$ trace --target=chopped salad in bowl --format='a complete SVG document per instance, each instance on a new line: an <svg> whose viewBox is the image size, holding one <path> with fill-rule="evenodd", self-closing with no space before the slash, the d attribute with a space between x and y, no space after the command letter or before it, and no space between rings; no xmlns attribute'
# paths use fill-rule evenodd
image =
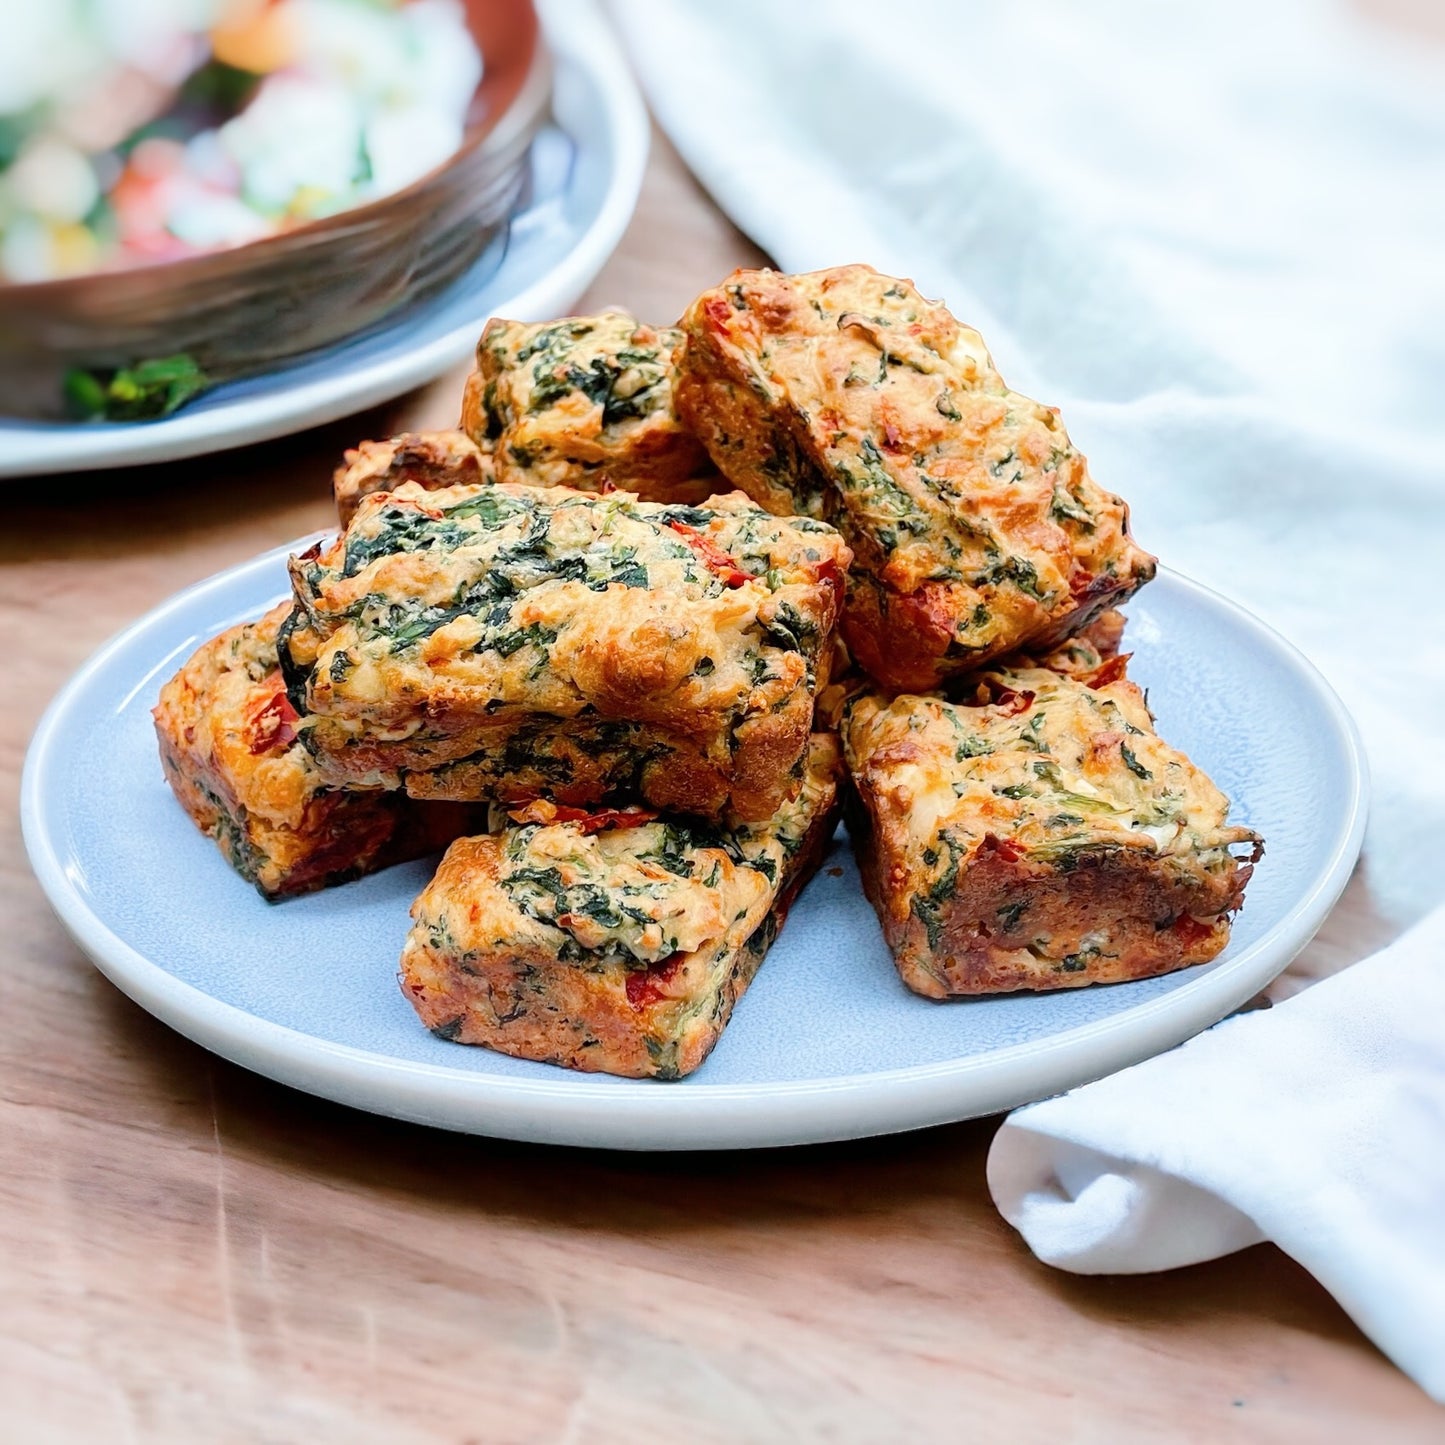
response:
<svg viewBox="0 0 1445 1445"><path fill-rule="evenodd" d="M553 68L532 0L0 0L0 411L32 423L141 422L168 415L203 392L343 343L426 302L481 264L496 264L526 183L531 146L549 113Z"/></svg>
<svg viewBox="0 0 1445 1445"><path fill-rule="evenodd" d="M0 49L0 280L35 282L162 261L245 243L401 191L458 150L482 72L482 58L459 0L8 0L6 45Z"/></svg>

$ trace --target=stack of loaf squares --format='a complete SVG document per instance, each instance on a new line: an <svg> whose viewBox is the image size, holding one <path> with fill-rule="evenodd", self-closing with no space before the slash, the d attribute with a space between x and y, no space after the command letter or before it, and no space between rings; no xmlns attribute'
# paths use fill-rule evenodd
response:
<svg viewBox="0 0 1445 1445"><path fill-rule="evenodd" d="M167 774L187 811L268 898L321 886L450 844L416 905L400 968L403 992L438 1037L580 1069L677 1079L703 1062L832 836L843 797L864 883L904 984L932 998L1140 978L1213 958L1222 949L1260 844L1205 775L1159 738L1120 647L1120 603L1154 574L1154 560L1130 539L1125 504L1095 484L1054 411L1006 388L978 335L902 281L855 265L807 275L741 271L691 304L676 330L654 329L619 311L540 324L490 322L464 393L460 430L363 443L335 475L340 535L290 560L293 601L206 644L165 689L155 715Z"/></svg>

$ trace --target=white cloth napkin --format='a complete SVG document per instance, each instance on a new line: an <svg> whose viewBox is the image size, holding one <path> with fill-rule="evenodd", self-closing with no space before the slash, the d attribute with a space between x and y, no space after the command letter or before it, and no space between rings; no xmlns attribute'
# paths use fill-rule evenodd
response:
<svg viewBox="0 0 1445 1445"><path fill-rule="evenodd" d="M620 0L611 8L659 121L720 205L787 270L863 261L912 278L983 332L1006 379L1056 406L1102 482L1130 499L1138 537L1172 565L1245 603L1304 649L1340 690L1367 738L1375 792L1368 883L1388 937L1445 897L1438 866L1445 826L1445 768L1430 762L1445 728L1445 60L1366 26L1342 0L1038 1L1025 7L952 0L728 0Z"/></svg>
<svg viewBox="0 0 1445 1445"><path fill-rule="evenodd" d="M1171 1052L1066 1095L1015 1111L995 1136L987 1169L995 1202L1041 1260L1078 1273L1136 1273L1192 1264L1269 1238L1316 1276L1375 1342L1434 1397L1445 1402L1445 1067L1441 1025L1445 1017L1445 913L1444 908L1381 953L1272 1008L1236 1016Z"/></svg>
<svg viewBox="0 0 1445 1445"><path fill-rule="evenodd" d="M1375 784L1374 814L1351 904L1386 939L1445 897L1445 183L1445 55L1373 27L1342 0L1213 0L1209 3L1043 0L1026 7L958 0L831 0L828 5L757 0L617 0L612 9L658 118L701 181L743 229L788 270L861 260L912 278L983 331L1006 378L1057 406L1097 476L1131 500L1138 536L1173 565L1241 600L1302 646L1333 681L1362 727ZM1271 1237L1313 1271L1393 1357L1437 1395L1445 1394L1445 923L1439 915L1385 954L1272 1010L1234 1019L1174 1053L1012 1117L991 1166L999 1204L1044 1259L1078 1271L1161 1269ZM1319 946L1300 960L1304 979L1329 971Z"/></svg>

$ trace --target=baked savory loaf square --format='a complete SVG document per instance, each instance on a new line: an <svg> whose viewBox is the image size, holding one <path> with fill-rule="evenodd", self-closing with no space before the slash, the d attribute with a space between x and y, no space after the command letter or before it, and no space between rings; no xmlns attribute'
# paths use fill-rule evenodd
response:
<svg viewBox="0 0 1445 1445"><path fill-rule="evenodd" d="M500 483L429 493L410 485L365 499L342 538L291 561L297 610L282 647L297 709L307 715L304 737L324 771L338 784L407 789L415 796L514 803L542 796L573 806L592 806L616 796L713 818L767 820L789 794L810 730L815 692L824 682L850 552L836 532L820 521L775 518L736 493L704 509L644 503L628 492L602 496Z"/></svg>
<svg viewBox="0 0 1445 1445"><path fill-rule="evenodd" d="M431 491L448 486L481 484L493 480L492 457L462 431L441 431L424 433L408 433L383 441L366 441L345 452L343 465L334 472L333 489L340 525L346 527L363 497L379 491L389 491L406 482L414 482Z"/></svg>
<svg viewBox="0 0 1445 1445"><path fill-rule="evenodd" d="M201 830L214 838L232 865L270 899L311 890L442 848L454 838L485 824L481 810L450 804L412 802L401 795L372 792L341 792L329 787L296 732L297 716L290 704L277 665L276 634L291 607L282 604L259 621L232 628L201 647L163 689L154 716L164 771L179 801Z"/></svg>
<svg viewBox="0 0 1445 1445"><path fill-rule="evenodd" d="M709 1053L775 937L793 897L816 867L834 831L837 745L831 736L815 734L805 760L801 790L767 822L729 830L629 811L591 816L534 802L517 823L498 834L461 840L450 847L434 879L417 900L401 963L401 986L426 1025L442 1038L491 1047L511 1055L596 1072L674 1079L694 1071Z"/></svg>
<svg viewBox="0 0 1445 1445"><path fill-rule="evenodd" d="M1151 976L1211 959L1222 950L1261 845L1255 833L1227 823L1228 801L1198 767L1158 737L1140 690L1120 675L1123 659L1105 659L1085 641L1058 660L1073 676L1037 665L983 673L960 703L933 696L856 696L846 705L841 735L859 806L849 812L863 880L906 985L931 997L1070 987ZM1233 855L1240 844L1253 850L1245 860Z"/></svg>
<svg viewBox="0 0 1445 1445"><path fill-rule="evenodd" d="M904 282L859 265L802 275L742 270L695 301L681 322L686 337L676 392L677 410L728 479L775 513L801 512L834 520L856 555L842 631L856 662L889 690L923 690L1021 647L1046 649L1153 576L1156 561L1129 539L1125 503L1096 485L1053 410L1007 388L979 335Z"/></svg>
<svg viewBox="0 0 1445 1445"><path fill-rule="evenodd" d="M464 396L463 428L476 440L494 450L498 480L540 486L566 485L586 491L632 490L646 500L696 503L714 494L719 480L698 440L678 422L673 406L674 352L681 339L678 331L653 329L620 310L534 325L498 319L489 322L477 346L477 368Z"/></svg>

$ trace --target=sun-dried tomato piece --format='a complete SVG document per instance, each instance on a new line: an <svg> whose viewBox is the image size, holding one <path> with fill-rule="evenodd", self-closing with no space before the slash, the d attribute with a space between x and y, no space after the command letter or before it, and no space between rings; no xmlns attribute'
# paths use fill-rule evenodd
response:
<svg viewBox="0 0 1445 1445"><path fill-rule="evenodd" d="M1119 654L1101 664L1102 665L1087 676L1086 683L1092 689L1097 689L1125 678L1127 665L1130 659L1131 654Z"/></svg>
<svg viewBox="0 0 1445 1445"><path fill-rule="evenodd" d="M736 588L756 578L741 567L736 560L711 539L691 526L678 521L667 521L667 526L679 534L711 571L730 588Z"/></svg>
<svg viewBox="0 0 1445 1445"><path fill-rule="evenodd" d="M249 750L252 755L259 755L275 749L288 747L297 737L294 725L299 719L287 696L279 670L267 678L268 682L274 681L276 690L263 706L251 716Z"/></svg>
<svg viewBox="0 0 1445 1445"><path fill-rule="evenodd" d="M1027 711L1034 703L1037 694L1029 690L1018 690L1001 685L995 690L992 705L999 709L1002 716L1015 716Z"/></svg>
<svg viewBox="0 0 1445 1445"><path fill-rule="evenodd" d="M519 809L509 811L508 816L518 824L540 823L545 825L559 823L575 824L582 833L589 835L608 829L636 827L655 821L659 814L654 811L635 806L629 806L619 809L599 809L595 810L555 804L542 799L536 799Z"/></svg>
<svg viewBox="0 0 1445 1445"><path fill-rule="evenodd" d="M677 952L643 969L629 970L625 985L628 1002L636 1009L640 1010L651 1005L665 996L664 986L674 978L682 964L685 954Z"/></svg>
<svg viewBox="0 0 1445 1445"><path fill-rule="evenodd" d="M1188 914L1181 914L1171 926L1172 930L1186 948L1211 938L1215 931L1215 924L1197 919Z"/></svg>

